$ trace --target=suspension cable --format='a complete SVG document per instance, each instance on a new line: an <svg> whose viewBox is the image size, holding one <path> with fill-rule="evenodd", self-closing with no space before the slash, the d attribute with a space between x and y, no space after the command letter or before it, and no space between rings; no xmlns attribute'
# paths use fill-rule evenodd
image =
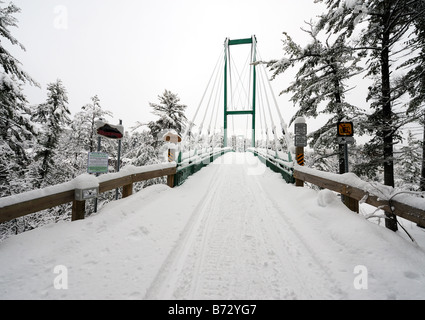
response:
<svg viewBox="0 0 425 320"><path fill-rule="evenodd" d="M265 83L264 85L264 80L261 72L259 73L260 77L260 82L262 85L263 89L265 93L266 101L268 109L272 127L272 131L274 138L275 141L274 142L275 152L277 156L278 150L277 145L278 141L275 124L273 120L273 117L267 93Z"/></svg>
<svg viewBox="0 0 425 320"><path fill-rule="evenodd" d="M267 121L264 104L263 95L263 91L260 85L259 88L258 86L261 103L260 106L260 113L262 110L263 115L263 119L266 135L266 154L268 154L268 150L269 134L269 130L268 126Z"/></svg>
<svg viewBox="0 0 425 320"><path fill-rule="evenodd" d="M263 64L261 64L261 69L265 76L266 77L270 92L273 98L275 107L277 111L279 116L282 133L286 141L288 149L293 146L293 143L289 133L287 124L286 123L283 118L279 108L273 88L272 88L270 79L267 77L267 73L265 68ZM260 52L259 55L261 57Z"/></svg>
<svg viewBox="0 0 425 320"><path fill-rule="evenodd" d="M188 127L185 132L182 140L182 144L184 143L194 124L194 123L199 111L207 92L217 68L219 65L220 61L223 61L223 57L224 53L222 51L217 61L214 69L209 80L202 97L200 102L198 106L194 116L192 120L189 124Z"/></svg>

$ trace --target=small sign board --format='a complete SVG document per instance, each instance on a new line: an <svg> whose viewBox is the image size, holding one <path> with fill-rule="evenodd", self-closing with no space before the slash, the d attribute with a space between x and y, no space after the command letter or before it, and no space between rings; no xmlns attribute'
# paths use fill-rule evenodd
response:
<svg viewBox="0 0 425 320"><path fill-rule="evenodd" d="M175 161L176 160L175 157L176 153L174 149L169 149L168 152L168 161L171 162Z"/></svg>
<svg viewBox="0 0 425 320"><path fill-rule="evenodd" d="M354 133L353 122L339 122L337 126L338 126L338 137L353 137Z"/></svg>
<svg viewBox="0 0 425 320"><path fill-rule="evenodd" d="M108 155L107 153L95 152L90 152L88 155L88 170L87 168L88 173L108 173Z"/></svg>
<svg viewBox="0 0 425 320"><path fill-rule="evenodd" d="M338 144L342 145L349 144L354 144L355 142L355 141L354 137L346 136L348 137L338 137Z"/></svg>
<svg viewBox="0 0 425 320"><path fill-rule="evenodd" d="M97 197L99 192L99 188L97 187L93 188L83 189L76 189L75 192L75 200L79 201L83 201L95 198Z"/></svg>
<svg viewBox="0 0 425 320"><path fill-rule="evenodd" d="M113 125L106 123L101 120L97 120L99 121L96 121L96 133L100 136L105 137L109 139L119 140L123 138L124 134L124 127L121 125Z"/></svg>
<svg viewBox="0 0 425 320"><path fill-rule="evenodd" d="M295 135L307 136L307 124L305 123L296 123L295 126Z"/></svg>
<svg viewBox="0 0 425 320"><path fill-rule="evenodd" d="M295 138L295 147L307 147L307 136L305 135L296 135Z"/></svg>

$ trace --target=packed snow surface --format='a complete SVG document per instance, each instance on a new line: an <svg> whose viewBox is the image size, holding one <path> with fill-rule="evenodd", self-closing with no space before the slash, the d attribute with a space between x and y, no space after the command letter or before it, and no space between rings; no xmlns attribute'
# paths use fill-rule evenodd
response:
<svg viewBox="0 0 425 320"><path fill-rule="evenodd" d="M97 214L79 222L54 224L12 237L0 244L0 299L425 299L425 233L413 224L406 223L405 227L417 238L415 244L404 236L402 231L394 233L348 210L332 191L317 191L286 184L280 175L269 170L251 154L228 153L188 179L182 186L171 189L164 185L151 186L128 198L110 203Z"/></svg>

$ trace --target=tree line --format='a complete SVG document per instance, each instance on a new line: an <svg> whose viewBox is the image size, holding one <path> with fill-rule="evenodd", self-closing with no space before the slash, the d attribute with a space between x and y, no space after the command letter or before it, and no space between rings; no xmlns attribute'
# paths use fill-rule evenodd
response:
<svg viewBox="0 0 425 320"><path fill-rule="evenodd" d="M337 172L344 173L343 146L336 143L336 126L339 121L354 121L358 135L368 134L371 138L366 144L353 147L353 171L360 176L381 181L386 185L396 187L399 180L404 180L409 188L416 191L425 191L425 147L422 138L417 138L409 131L407 139L403 137L403 132L408 124L417 123L425 127L424 101L425 97L425 50L425 2L421 0L316 0L313 2L325 4L326 11L315 19L308 22L302 29L310 39L309 44L303 46L297 43L289 34L285 33L283 41L285 58L267 62L274 78L293 68L297 71L295 81L282 92L292 94L291 100L299 108L293 120L298 116L317 117L320 113L329 115L328 122L318 130L310 134L310 145L315 149L314 164L327 168L335 162L330 159L337 157ZM347 98L347 93L354 88L348 86L355 76L362 76L369 81L370 85L363 97L370 107L364 110L350 103ZM395 231L397 227L395 216L387 216L386 225Z"/></svg>
<svg viewBox="0 0 425 320"><path fill-rule="evenodd" d="M368 143L351 147L350 169L363 178L383 182L387 185L425 191L424 142L410 132L404 139L403 134L407 124L416 123L425 126L424 102L425 98L425 4L423 0L313 0L326 5L325 13L306 23L303 30L310 40L307 45L301 45L287 33L283 33L284 58L266 62L275 79L291 69L297 72L293 83L281 92L291 94L291 100L297 109L292 121L299 116L314 118L322 114L328 115L328 120L320 129L310 134L310 145L314 150L311 161L312 166L329 171L344 173L345 168L342 147L335 142L336 123L343 120L354 121L357 134L370 136ZM5 42L25 50L25 46L12 36L12 28L18 25L16 15L21 10L12 3L6 5L0 1L0 197L7 196L71 180L86 170L87 153L97 150L97 141L94 128L96 119L112 117L112 112L103 109L101 99L96 94L73 116L70 112L66 87L60 79L47 85L47 96L44 103L31 106L23 91L24 84L41 87L23 68L21 63L3 46ZM161 162L159 135L163 129L174 129L180 134L186 126L185 105L180 103L178 95L166 90L158 99L158 103L149 103L158 120L143 124L145 129L126 133L123 142L123 164L144 165ZM0 234L22 232L47 222L68 219L69 208L65 206L0 225ZM370 85L364 97L369 109L359 108L348 100L351 81L357 77L366 78ZM109 154L115 162L116 144L103 139L101 149ZM395 217L389 217L387 223L394 225ZM112 196L105 194L103 201L107 202Z"/></svg>
<svg viewBox="0 0 425 320"><path fill-rule="evenodd" d="M94 95L75 115L71 115L68 99L68 92L63 82L59 79L47 85L47 96L45 102L37 105L31 105L24 94L23 87L25 83L42 88L29 74L24 71L22 65L4 46L5 41L24 50L25 48L12 34L11 29L18 26L16 15L21 10L11 2L7 6L0 0L0 198L69 181L87 171L87 153L97 151L96 121L100 118L107 120L113 116L112 112L104 109L98 95ZM128 165L141 166L163 162L160 150L161 144L159 135L163 129L172 129L180 133L184 130L186 121L185 112L186 106L180 103L178 95L166 90L158 98L160 103L149 103L158 120L145 123L144 130L127 131L122 141L122 157L121 166ZM0 240L11 234L15 234L32 229L44 224L70 219L70 205L63 205L0 225ZM117 163L117 142L102 138L100 150L109 154L111 162ZM154 183L162 183L161 178L151 181L139 183L134 188L139 189ZM102 194L100 205L113 200L113 193ZM93 212L93 203L88 210L88 214ZM116 169L111 165L111 171Z"/></svg>

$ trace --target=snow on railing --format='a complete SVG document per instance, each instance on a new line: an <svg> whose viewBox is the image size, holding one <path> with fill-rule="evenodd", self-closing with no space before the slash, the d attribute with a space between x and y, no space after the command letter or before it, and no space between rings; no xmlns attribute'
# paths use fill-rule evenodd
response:
<svg viewBox="0 0 425 320"><path fill-rule="evenodd" d="M181 161L178 163L178 167L184 167L192 164L193 163L198 163L207 161L209 163L211 157L215 154L219 154L223 152L227 152L232 150L232 148L228 147L224 148L206 148L198 149L195 153L195 149L190 152L188 152L182 153Z"/></svg>
<svg viewBox="0 0 425 320"><path fill-rule="evenodd" d="M76 196L77 190L88 189L98 189L98 194L121 187L123 187L123 197L127 197L133 193L133 183L166 176L168 177L167 183L170 187L174 187L174 176L176 173L176 163L172 162L139 167L129 166L125 167L118 173L114 173L103 175L97 177L88 174L84 174L69 182L37 190L2 198L0 198L0 223L12 220L16 218L68 203L73 202L72 220L84 219L85 209L85 201L76 200Z"/></svg>
<svg viewBox="0 0 425 320"><path fill-rule="evenodd" d="M396 215L419 225L425 227L425 199L422 194L413 194L412 192L400 190L374 182L365 182L353 173L337 174L317 170L303 166L295 165L294 170L294 175L295 179L303 182L309 182L322 188L328 189L339 193L344 196L346 205L353 211L359 212L359 203L366 203L383 210L388 213Z"/></svg>

